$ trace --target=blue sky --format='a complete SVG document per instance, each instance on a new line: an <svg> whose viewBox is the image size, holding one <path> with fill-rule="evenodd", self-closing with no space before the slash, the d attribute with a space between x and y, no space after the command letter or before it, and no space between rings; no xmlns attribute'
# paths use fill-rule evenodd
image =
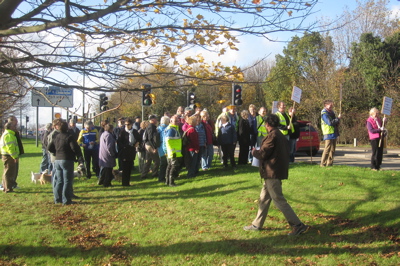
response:
<svg viewBox="0 0 400 266"><path fill-rule="evenodd" d="M284 47L285 47L292 37L296 35L301 36L303 33L279 33L269 36L273 39L278 41L276 42L270 42L265 39L259 38L252 36L241 39L241 42L238 46L240 51L236 52L229 52L229 60L222 60L227 64L233 64L242 67L247 66L259 59L266 57L269 59L274 60L276 54L281 53ZM329 18L330 20L334 20L342 15L344 10L350 11L355 9L357 5L356 0L320 0L313 9L314 14L307 19L305 23L312 23L315 21L319 21L324 18ZM391 0L389 3L389 8L396 11L400 9L400 0ZM363 3L365 0L361 0Z"/></svg>
<svg viewBox="0 0 400 266"><path fill-rule="evenodd" d="M220 58L215 58L215 54L211 54L203 53L204 57L212 61L220 61L226 65L234 65L242 67L248 66L254 62L265 57L271 60L274 60L276 54L281 53L283 49L294 35L302 36L302 33L279 33L269 36L279 42L270 42L265 39L259 38L252 36L248 36L244 38L240 38L241 43L238 45L239 51L228 51L225 56ZM307 23L311 23L322 18L327 17L333 20L338 17L343 13L343 10L354 10L357 4L355 0L320 0L313 9L315 13L305 22ZM40 119L39 120L41 125L52 121L51 112L51 108L39 108ZM36 114L36 108L30 108L30 109L27 115L31 117L30 121L30 125L34 126ZM391 0L388 7L394 10L399 10L400 2L396 0ZM78 91L74 96L75 107L79 106L82 100L82 94ZM62 117L66 118L66 111L62 110L59 108L54 108L56 113L62 113ZM23 125L25 125L25 116L23 116Z"/></svg>

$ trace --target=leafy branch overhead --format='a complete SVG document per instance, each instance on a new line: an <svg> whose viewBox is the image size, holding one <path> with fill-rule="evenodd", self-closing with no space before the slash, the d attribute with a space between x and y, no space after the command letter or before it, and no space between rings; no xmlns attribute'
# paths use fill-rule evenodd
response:
<svg viewBox="0 0 400 266"><path fill-rule="evenodd" d="M32 87L39 83L49 86L56 86L110 92L120 90L122 83L140 78L153 82L156 76L158 82L163 75L166 83L158 86L192 86L206 82L241 81L243 76L240 68L235 66L225 66L216 60L208 62L199 50L216 52L216 59L231 50L236 51L240 36L246 34L255 35L266 38L268 33L284 31L304 31L309 27L300 25L304 18L309 15L317 0L303 1L163 1L96 0L86 1L68 0L64 1L4 0L0 2L0 71L3 84L10 78L29 80ZM83 74L89 79L86 86L81 83Z"/></svg>

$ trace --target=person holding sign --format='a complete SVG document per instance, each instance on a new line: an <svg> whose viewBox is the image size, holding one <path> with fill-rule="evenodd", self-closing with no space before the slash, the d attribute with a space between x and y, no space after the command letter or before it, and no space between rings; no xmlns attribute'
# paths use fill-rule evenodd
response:
<svg viewBox="0 0 400 266"><path fill-rule="evenodd" d="M323 154L322 154L320 166L322 167L329 166L333 166L333 161L336 145L336 140L339 135L338 126L340 122L341 115L340 113L337 117L333 110L334 105L332 100L324 100L324 108L321 112L321 127L323 135L323 139L325 142L325 146Z"/></svg>
<svg viewBox="0 0 400 266"><path fill-rule="evenodd" d="M261 146L261 143L265 136L267 136L268 133L265 127L264 117L265 118L267 114L267 108L265 107L260 107L258 114L260 115L256 116L257 137L256 146L259 147Z"/></svg>
<svg viewBox="0 0 400 266"><path fill-rule="evenodd" d="M383 124L380 116L380 111L374 107L369 111L370 117L366 121L366 128L367 126L370 141L372 150L371 163L371 170L375 171L379 170L382 162L383 154L383 146L380 140L384 137L387 131L385 130L383 126L386 120L386 117L383 118Z"/></svg>
<svg viewBox="0 0 400 266"><path fill-rule="evenodd" d="M279 117L280 121L280 125L278 127L279 131L280 130L287 140L289 140L289 134L291 133L293 126L291 122L291 120L289 116L286 112L286 106L284 102L280 101L278 103L278 110L275 114Z"/></svg>

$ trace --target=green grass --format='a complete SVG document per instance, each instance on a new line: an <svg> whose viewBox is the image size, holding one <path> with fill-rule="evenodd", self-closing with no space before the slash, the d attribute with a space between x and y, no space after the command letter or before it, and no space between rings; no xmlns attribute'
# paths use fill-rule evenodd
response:
<svg viewBox="0 0 400 266"><path fill-rule="evenodd" d="M393 171L373 172L368 169L342 166L324 168L304 163L291 165L289 180L283 181L284 194L301 220L312 227L306 234L295 237L286 236L290 230L282 214L274 207L270 211L264 230L257 232L245 232L242 227L251 223L257 211L257 200L262 186L256 167L240 167L235 171L224 171L219 163L211 171L203 172L194 179L181 178L176 181L179 186L174 188L164 186L155 179L140 181L137 171L132 176L132 187L126 188L117 183L111 189L96 185L96 180L75 179L75 193L81 197L78 205L62 206L53 204L51 186L30 183L30 171L38 171L42 151L30 140L23 140L27 153L20 161L21 166L18 182L21 188L15 193L1 193L0 265L315 265L400 265L400 254L398 229L400 220L399 172Z"/></svg>

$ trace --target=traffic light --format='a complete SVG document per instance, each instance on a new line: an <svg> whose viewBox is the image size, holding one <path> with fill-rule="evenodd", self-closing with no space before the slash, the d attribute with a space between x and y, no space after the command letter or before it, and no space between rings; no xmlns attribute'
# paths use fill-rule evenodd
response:
<svg viewBox="0 0 400 266"><path fill-rule="evenodd" d="M232 88L232 105L233 105L237 106L242 105L243 101L242 100L242 87L239 85L233 85Z"/></svg>
<svg viewBox="0 0 400 266"><path fill-rule="evenodd" d="M28 124L29 120L29 116L26 116L26 121Z"/></svg>
<svg viewBox="0 0 400 266"><path fill-rule="evenodd" d="M143 91L142 92L142 106L151 106L153 102L152 100L151 89L151 85L149 84L142 84L142 87L141 87Z"/></svg>
<svg viewBox="0 0 400 266"><path fill-rule="evenodd" d="M196 107L196 96L194 92L189 92L188 90L187 95L187 106L193 108L191 109L195 109Z"/></svg>
<svg viewBox="0 0 400 266"><path fill-rule="evenodd" d="M108 98L105 93L101 94L100 95L100 112L102 112L107 110L110 108L106 105L108 105Z"/></svg>

